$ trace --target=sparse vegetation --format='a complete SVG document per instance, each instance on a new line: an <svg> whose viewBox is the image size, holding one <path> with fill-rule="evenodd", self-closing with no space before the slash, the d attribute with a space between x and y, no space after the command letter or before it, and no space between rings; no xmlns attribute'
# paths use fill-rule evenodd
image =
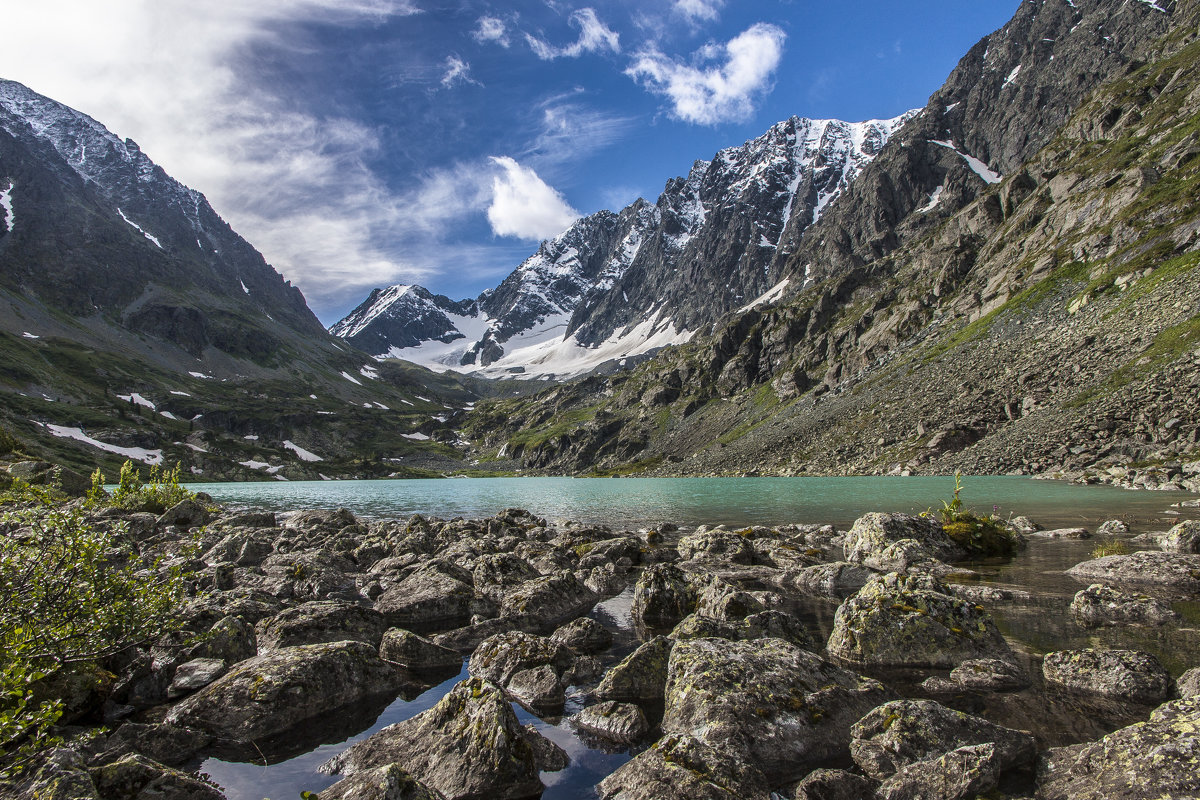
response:
<svg viewBox="0 0 1200 800"><path fill-rule="evenodd" d="M1001 519L994 514L983 516L964 506L960 495L963 489L962 475L956 472L954 491L951 501L943 501L943 507L936 512L926 511L923 516L937 515L940 519L944 532L955 542L972 555L985 557L996 556L1013 556L1019 548L1020 541L1017 535L1007 527Z"/></svg>
<svg viewBox="0 0 1200 800"><path fill-rule="evenodd" d="M1096 545L1091 554L1093 558L1101 558L1116 555L1127 555L1130 551L1128 547L1124 541L1114 539L1105 541Z"/></svg>

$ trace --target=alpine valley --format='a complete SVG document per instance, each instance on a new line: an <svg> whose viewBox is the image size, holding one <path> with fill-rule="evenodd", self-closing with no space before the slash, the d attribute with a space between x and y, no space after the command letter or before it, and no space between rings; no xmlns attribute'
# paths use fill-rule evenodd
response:
<svg viewBox="0 0 1200 800"><path fill-rule="evenodd" d="M1200 431L1200 298L1195 289L1200 246L1200 7L1193 0L1029 0L1006 26L974 45L924 107L896 118L853 123L793 117L669 180L657 200L589 215L541 246L494 289L460 301L405 284L377 289L348 316L325 332L299 294L205 202L95 121L13 82L0 82L0 363L3 424L28 448L81 468L100 459L178 462L205 480L505 473L686 475L1017 472L1195 489Z"/></svg>

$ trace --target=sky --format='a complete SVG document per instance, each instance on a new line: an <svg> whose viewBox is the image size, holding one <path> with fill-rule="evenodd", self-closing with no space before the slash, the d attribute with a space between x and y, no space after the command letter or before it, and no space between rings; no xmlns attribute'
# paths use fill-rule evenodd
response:
<svg viewBox="0 0 1200 800"><path fill-rule="evenodd" d="M923 105L971 45L1009 20L1018 0L823 0L531 0L517 3L453 0L0 0L6 40L0 50L0 75L91 115L121 137L131 138L173 177L205 194L215 209L301 291L322 321L331 325L363 300L371 288L414 282L458 300L496 285L544 240L600 209L618 211L640 196L653 202L669 179L787 118L886 119Z"/></svg>

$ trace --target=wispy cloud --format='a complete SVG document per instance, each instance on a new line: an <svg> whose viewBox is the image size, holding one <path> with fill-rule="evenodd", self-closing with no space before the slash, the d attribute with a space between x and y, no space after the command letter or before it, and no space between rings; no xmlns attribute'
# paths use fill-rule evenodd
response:
<svg viewBox="0 0 1200 800"><path fill-rule="evenodd" d="M444 70L441 79L442 88L450 88L457 83L481 85L478 81L470 77L470 65L457 56L451 54L444 63Z"/></svg>
<svg viewBox="0 0 1200 800"><path fill-rule="evenodd" d="M510 40L505 21L499 18L490 16L482 16L477 22L477 26L471 35L480 44L491 42L506 48L510 46Z"/></svg>
<svg viewBox="0 0 1200 800"><path fill-rule="evenodd" d="M540 129L526 153L540 163L554 165L573 161L604 148L624 138L636 123L636 118L628 116L620 116L598 110L568 96L549 98L541 103Z"/></svg>
<svg viewBox="0 0 1200 800"><path fill-rule="evenodd" d="M540 240L559 234L579 218L580 214L569 205L560 193L544 182L533 169L521 165L509 156L490 159L503 171L493 179L493 196L486 214L494 232L500 236L513 236L529 240Z"/></svg>
<svg viewBox="0 0 1200 800"><path fill-rule="evenodd" d="M690 64L666 56L656 49L642 50L625 73L649 90L670 99L672 115L684 121L705 125L745 119L752 113L755 99L768 90L772 77L782 58L786 35L780 27L760 22L723 45L710 44L694 53Z"/></svg>
<svg viewBox="0 0 1200 800"><path fill-rule="evenodd" d="M673 12L693 22L702 21L712 21L719 17L720 10L724 5L724 0L675 0L673 4Z"/></svg>
<svg viewBox="0 0 1200 800"><path fill-rule="evenodd" d="M570 18L571 23L580 28L580 36L576 42L562 47L555 47L544 40L529 34L525 35L526 41L537 56L543 60L551 60L562 57L578 57L587 52L597 52L606 50L616 53L620 53L619 35L600 21L594 9L584 8L573 13Z"/></svg>

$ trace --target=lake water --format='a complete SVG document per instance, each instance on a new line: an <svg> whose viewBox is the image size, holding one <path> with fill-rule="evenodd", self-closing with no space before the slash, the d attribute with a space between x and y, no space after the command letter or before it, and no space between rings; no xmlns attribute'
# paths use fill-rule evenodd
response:
<svg viewBox="0 0 1200 800"><path fill-rule="evenodd" d="M442 517L488 517L508 507L520 507L551 520L569 519L630 530L669 521L679 525L831 523L843 528L868 511L919 511L938 506L953 493L953 477L881 478L775 478L611 479L532 478L192 484L227 506L279 510L346 507L363 518L402 517L417 513ZM1081 700L1041 686L1039 656L1047 650L1089 646L1134 647L1156 654L1175 675L1200 662L1200 610L1195 602L1174 604L1187 620L1183 628L1167 630L1107 629L1088 631L1074 626L1066 609L1080 585L1062 572L1088 557L1095 541L1035 540L1015 559L997 559L964 565L978 574L959 579L1034 591L1027 600L991 605L996 621L1036 680L1032 689L969 698L951 703L1009 726L1037 730L1042 747L1095 739L1111 730L1146 717L1148 708L1112 702ZM1200 508L1171 509L1171 505L1195 497L1179 493L1142 492L1015 477L970 477L965 479L964 502L978 511L1028 516L1046 526L1094 526L1110 518L1124 518L1136 533L1167 528L1181 517L1200 517ZM292 800L304 790L320 792L338 779L318 773L317 767L336 753L385 726L429 709L466 674L464 670L416 697L398 699L351 730L333 735L317 733L307 751L267 766L208 758L199 768L222 786L230 800ZM531 724L570 753L571 765L560 773L543 773L544 800L596 797L592 786L639 751L602 744L579 733L566 717L541 719L515 706L520 722ZM616 634L615 647L599 656L607 669L637 645L628 611L633 590L598 605L591 615ZM819 637L828 637L838 601L813 597L792 608ZM922 694L914 685L932 672L876 675L912 696ZM574 689L564 715L580 709L588 698Z"/></svg>
<svg viewBox="0 0 1200 800"><path fill-rule="evenodd" d="M667 522L678 524L776 525L796 523L829 523L844 526L868 511L917 511L938 507L954 493L952 477L875 477L831 478L801 477L796 478L662 478L583 479L567 478L471 478L436 480L394 480L189 484L190 489L207 492L223 504L275 510L350 508L356 515L372 518L397 518L417 513L445 518L484 518L510 507L521 507L549 520L571 520L631 530ZM987 513L997 506L1000 516L1026 515L1046 525L1084 525L1120 516L1150 523L1170 520L1165 513L1170 505L1193 496L1180 493L1133 491L1106 486L1083 486L1019 477L966 477L962 497L966 505Z"/></svg>

